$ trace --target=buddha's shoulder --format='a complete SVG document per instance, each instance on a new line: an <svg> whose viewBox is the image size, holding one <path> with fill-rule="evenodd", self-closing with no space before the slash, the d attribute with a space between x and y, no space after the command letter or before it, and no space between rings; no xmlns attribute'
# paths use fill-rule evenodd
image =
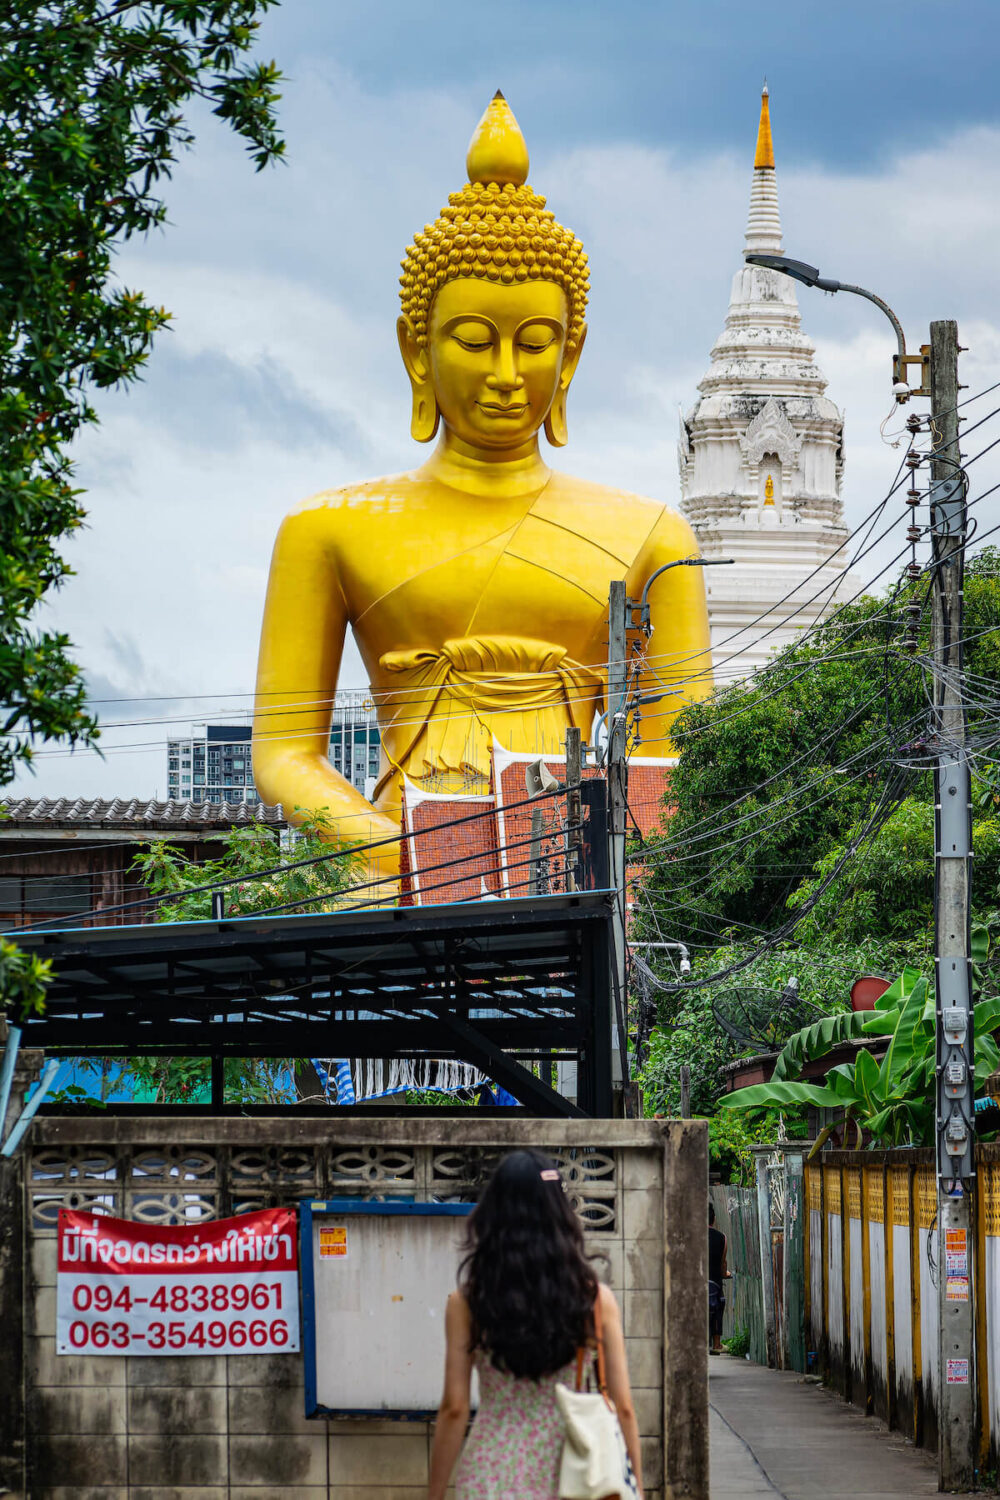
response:
<svg viewBox="0 0 1000 1500"><path fill-rule="evenodd" d="M590 533L621 527L637 541L654 534L666 540L675 537L679 544L688 545L692 536L689 524L681 514L661 501L616 487L554 471L536 509L561 522L564 516L573 518L573 529Z"/></svg>
<svg viewBox="0 0 1000 1500"><path fill-rule="evenodd" d="M312 495L291 508L286 518L289 522L300 518L306 525L312 517L318 525L325 519L348 521L355 513L368 517L378 513L391 514L426 490L428 486L417 471L409 471L380 477L323 490Z"/></svg>

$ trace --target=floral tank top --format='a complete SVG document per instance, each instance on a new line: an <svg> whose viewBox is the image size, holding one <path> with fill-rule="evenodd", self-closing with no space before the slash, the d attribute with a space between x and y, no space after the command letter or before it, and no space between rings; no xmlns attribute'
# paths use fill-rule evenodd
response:
<svg viewBox="0 0 1000 1500"><path fill-rule="evenodd" d="M479 1377L480 1404L455 1476L455 1500L558 1500L558 1484L564 1429L553 1391L557 1382L575 1385L575 1361L560 1371L536 1381L497 1370L486 1357L476 1356L475 1365Z"/></svg>

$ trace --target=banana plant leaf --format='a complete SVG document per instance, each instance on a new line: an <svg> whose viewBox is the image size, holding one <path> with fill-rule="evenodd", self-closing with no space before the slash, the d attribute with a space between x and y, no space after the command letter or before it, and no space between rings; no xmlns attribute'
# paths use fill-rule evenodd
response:
<svg viewBox="0 0 1000 1500"><path fill-rule="evenodd" d="M971 926L971 957L974 964L984 964L989 956L990 946L990 933L988 925L980 921L974 921Z"/></svg>
<svg viewBox="0 0 1000 1500"><path fill-rule="evenodd" d="M778 1081L741 1088L719 1100L717 1108L744 1109L782 1105L812 1104L821 1107L834 1107L843 1103L839 1094L831 1088L816 1084Z"/></svg>
<svg viewBox="0 0 1000 1500"><path fill-rule="evenodd" d="M823 1056L844 1042L862 1036L869 1014L865 1012L846 1012L835 1015L826 1016L795 1033L786 1043L778 1057L772 1077L774 1082L784 1080L799 1072L807 1062ZM886 1024L883 1018L878 1017L884 1028Z"/></svg>
<svg viewBox="0 0 1000 1500"><path fill-rule="evenodd" d="M932 1141L936 1102L935 1002L928 981L917 969L907 968L877 1003L877 1012L828 1016L790 1037L779 1057L772 1082L739 1090L720 1101L720 1109L810 1104L839 1110L839 1122L855 1124L860 1147L862 1127L875 1144L926 1144ZM823 1084L791 1081L787 1075L846 1040L868 1035L891 1037L881 1065L868 1050L860 1051L854 1061L830 1069ZM1000 1031L1000 997L982 1001L975 1007L975 1075L977 1086L1000 1067L1000 1045L991 1033Z"/></svg>
<svg viewBox="0 0 1000 1500"><path fill-rule="evenodd" d="M849 1108L855 1106L860 1102L860 1098L857 1085L858 1077L855 1063L844 1063L833 1068L827 1073L826 1086L836 1093L841 1104Z"/></svg>
<svg viewBox="0 0 1000 1500"><path fill-rule="evenodd" d="M854 1085L857 1098L864 1108L866 1114L872 1114L884 1100L880 1068L871 1053L865 1050L860 1052L855 1061Z"/></svg>
<svg viewBox="0 0 1000 1500"><path fill-rule="evenodd" d="M898 1009L905 997L913 988L921 976L920 970L910 966L905 966L901 974L875 1002L875 1011Z"/></svg>
<svg viewBox="0 0 1000 1500"><path fill-rule="evenodd" d="M926 1050L920 1047L919 1028L923 1020L927 996L927 980L921 975L906 995L888 1048L879 1071L879 1091L884 1099L893 1091L897 1081L919 1062L923 1061Z"/></svg>
<svg viewBox="0 0 1000 1500"><path fill-rule="evenodd" d="M974 1006L974 1022L976 1037L988 1034L1000 1027L1000 998L995 997L980 1002Z"/></svg>
<svg viewBox="0 0 1000 1500"><path fill-rule="evenodd" d="M975 1042L975 1082L977 1087L982 1086L990 1076L1000 1065L1000 1049L990 1035L976 1035Z"/></svg>

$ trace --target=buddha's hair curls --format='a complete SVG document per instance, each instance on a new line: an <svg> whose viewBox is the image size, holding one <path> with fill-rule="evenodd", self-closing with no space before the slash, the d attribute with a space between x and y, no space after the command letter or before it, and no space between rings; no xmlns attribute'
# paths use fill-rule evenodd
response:
<svg viewBox="0 0 1000 1500"><path fill-rule="evenodd" d="M574 350L581 336L589 286L588 263L581 241L568 229L557 222L544 197L534 192L527 183L476 182L449 196L449 202L437 220L416 234L401 263L400 294L403 312L411 320L419 345L426 347L432 301L438 289L451 279L474 276L507 285L538 279L553 282L564 289L569 307L567 350Z"/></svg>
<svg viewBox="0 0 1000 1500"><path fill-rule="evenodd" d="M592 1334L597 1278L585 1257L582 1226L565 1195L553 1162L535 1150L519 1150L507 1156L495 1170L469 1220L468 1253L460 1268L459 1283L471 1313L473 1350L480 1351L496 1368L518 1377L540 1378L564 1368Z"/></svg>

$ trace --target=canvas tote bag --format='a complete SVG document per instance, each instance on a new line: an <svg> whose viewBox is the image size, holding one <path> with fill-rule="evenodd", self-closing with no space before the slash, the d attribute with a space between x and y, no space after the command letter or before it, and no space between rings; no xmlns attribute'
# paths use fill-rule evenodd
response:
<svg viewBox="0 0 1000 1500"><path fill-rule="evenodd" d="M555 1387L555 1396L566 1430L561 1462L558 1495L563 1500L638 1500L638 1488L619 1421L606 1389L602 1320L599 1294L594 1307L598 1392L582 1390L585 1350L578 1350L575 1391L559 1382Z"/></svg>

